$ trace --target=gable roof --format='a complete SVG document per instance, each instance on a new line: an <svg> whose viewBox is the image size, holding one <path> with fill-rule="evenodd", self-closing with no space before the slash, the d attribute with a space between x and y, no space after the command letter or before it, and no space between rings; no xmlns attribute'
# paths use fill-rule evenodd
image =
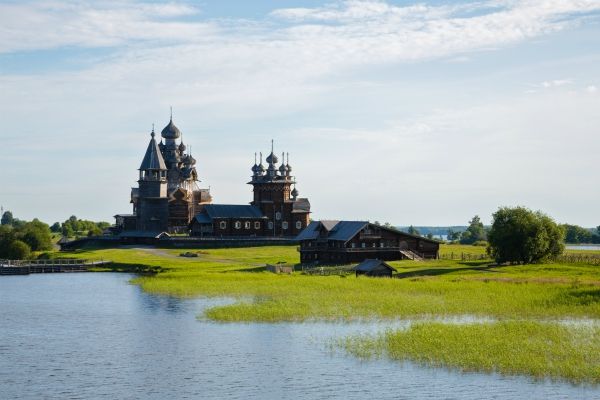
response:
<svg viewBox="0 0 600 400"><path fill-rule="evenodd" d="M166 165L162 155L154 138L154 134L152 134L152 137L148 145L145 155L141 164L139 170L167 170Z"/></svg>
<svg viewBox="0 0 600 400"><path fill-rule="evenodd" d="M306 228L301 231L295 239L296 240L300 241L301 240L309 240L316 239L319 235L319 230L318 228L320 227L321 223L320 221L313 221L309 223L309 224Z"/></svg>
<svg viewBox="0 0 600 400"><path fill-rule="evenodd" d="M218 218L238 218L242 219L247 218L266 218L258 207L251 205L235 205L213 204L206 204L203 211L210 219Z"/></svg>
<svg viewBox="0 0 600 400"><path fill-rule="evenodd" d="M387 269L394 270L392 271L397 271L397 270L385 262L381 260L377 259L365 259L364 261L357 265L354 269L355 271L366 272L371 272L377 269L378 267L383 266Z"/></svg>
<svg viewBox="0 0 600 400"><path fill-rule="evenodd" d="M340 240L347 241L351 239L362 229L369 224L367 221L339 221L333 228L328 235L328 239L333 240Z"/></svg>
<svg viewBox="0 0 600 400"><path fill-rule="evenodd" d="M296 238L296 240L313 240L318 238L321 231L323 229L327 232L326 240L336 240L346 242L350 240L364 228L369 225L375 226L367 221L348 221L326 220L320 221L312 221ZM405 232L394 229L381 226L376 226L379 229L388 231L400 235L412 237L424 241L435 243L440 243L434 240L419 236L411 235Z"/></svg>

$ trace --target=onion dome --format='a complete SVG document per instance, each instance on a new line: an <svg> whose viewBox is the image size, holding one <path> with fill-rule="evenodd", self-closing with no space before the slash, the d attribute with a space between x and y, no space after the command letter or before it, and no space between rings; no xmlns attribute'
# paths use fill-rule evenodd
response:
<svg viewBox="0 0 600 400"><path fill-rule="evenodd" d="M298 190L294 187L291 193L291 194L294 198L298 196L299 194Z"/></svg>
<svg viewBox="0 0 600 400"><path fill-rule="evenodd" d="M178 139L181 135L181 133L179 129L175 126L171 118L169 123L161 132L161 136L166 139Z"/></svg>
<svg viewBox="0 0 600 400"><path fill-rule="evenodd" d="M255 175L259 173L260 169L260 168L256 163L252 166L251 170Z"/></svg>
<svg viewBox="0 0 600 400"><path fill-rule="evenodd" d="M271 153L266 159L267 163L271 164L275 164L279 161L276 155L272 152Z"/></svg>
<svg viewBox="0 0 600 400"><path fill-rule="evenodd" d="M179 151L183 153L186 149L186 147L182 141L179 146Z"/></svg>
<svg viewBox="0 0 600 400"><path fill-rule="evenodd" d="M258 165L259 172L262 174L265 174L263 173L267 170L266 169L262 163Z"/></svg>
<svg viewBox="0 0 600 400"><path fill-rule="evenodd" d="M281 175L285 175L286 171L286 168L284 164L281 164L280 168L279 166L279 171Z"/></svg>

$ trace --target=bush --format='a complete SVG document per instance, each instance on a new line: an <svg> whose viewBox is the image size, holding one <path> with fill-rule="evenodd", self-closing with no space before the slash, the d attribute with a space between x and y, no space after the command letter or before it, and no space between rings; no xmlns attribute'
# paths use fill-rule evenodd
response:
<svg viewBox="0 0 600 400"><path fill-rule="evenodd" d="M514 263L532 263L560 255L564 249L564 229L558 225L549 217L539 211L535 212L523 207L508 208L504 207L493 214L493 222L488 237L489 244L488 253L499 263L509 262Z"/></svg>
<svg viewBox="0 0 600 400"><path fill-rule="evenodd" d="M476 246L484 246L482 247L488 246L488 242L484 240L480 240L475 242L471 245Z"/></svg>
<svg viewBox="0 0 600 400"><path fill-rule="evenodd" d="M19 240L15 240L8 245L6 252L7 258L15 260L21 260L29 258L31 251L30 247L24 242Z"/></svg>

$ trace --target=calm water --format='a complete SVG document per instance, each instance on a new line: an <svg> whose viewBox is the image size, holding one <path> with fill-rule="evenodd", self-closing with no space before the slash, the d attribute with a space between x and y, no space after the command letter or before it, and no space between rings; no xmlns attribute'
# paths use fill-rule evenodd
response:
<svg viewBox="0 0 600 400"><path fill-rule="evenodd" d="M536 383L524 378L509 378L492 375L458 373L380 360L362 362L338 352L331 352L324 343L330 338L363 331L374 332L382 327L375 324L220 324L197 320L196 316L213 300L183 300L145 294L138 287L127 284L128 275L82 273L0 277L0 399L182 399L186 398L227 399L414 399L418 398L435 399L587 399L600 398L600 389L544 382Z"/></svg>
<svg viewBox="0 0 600 400"><path fill-rule="evenodd" d="M566 249L577 250L600 250L600 244L577 245L572 244L570 245L565 245Z"/></svg>

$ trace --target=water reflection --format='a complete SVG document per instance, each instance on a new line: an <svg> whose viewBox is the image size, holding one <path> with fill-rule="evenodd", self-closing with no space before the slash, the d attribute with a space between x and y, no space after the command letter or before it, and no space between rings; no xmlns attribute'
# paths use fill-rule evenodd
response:
<svg viewBox="0 0 600 400"><path fill-rule="evenodd" d="M431 369L379 360L366 362L330 350L327 345L331 338L357 333L376 333L389 323L331 324L327 323L227 324L199 321L195 318L206 307L215 303L226 304L232 300L188 300L150 295L127 283L130 277L120 274L50 274L0 278L0 398L108 398L155 399L178 398L243 399L315 399L332 398L355 399L375 398L382 399L478 399L483 398L522 399L598 398L600 393L597 389L558 383L534 382L524 378L476 374L461 374L441 369ZM397 321L395 326L406 326L407 322ZM471 321L468 316L453 322Z"/></svg>

